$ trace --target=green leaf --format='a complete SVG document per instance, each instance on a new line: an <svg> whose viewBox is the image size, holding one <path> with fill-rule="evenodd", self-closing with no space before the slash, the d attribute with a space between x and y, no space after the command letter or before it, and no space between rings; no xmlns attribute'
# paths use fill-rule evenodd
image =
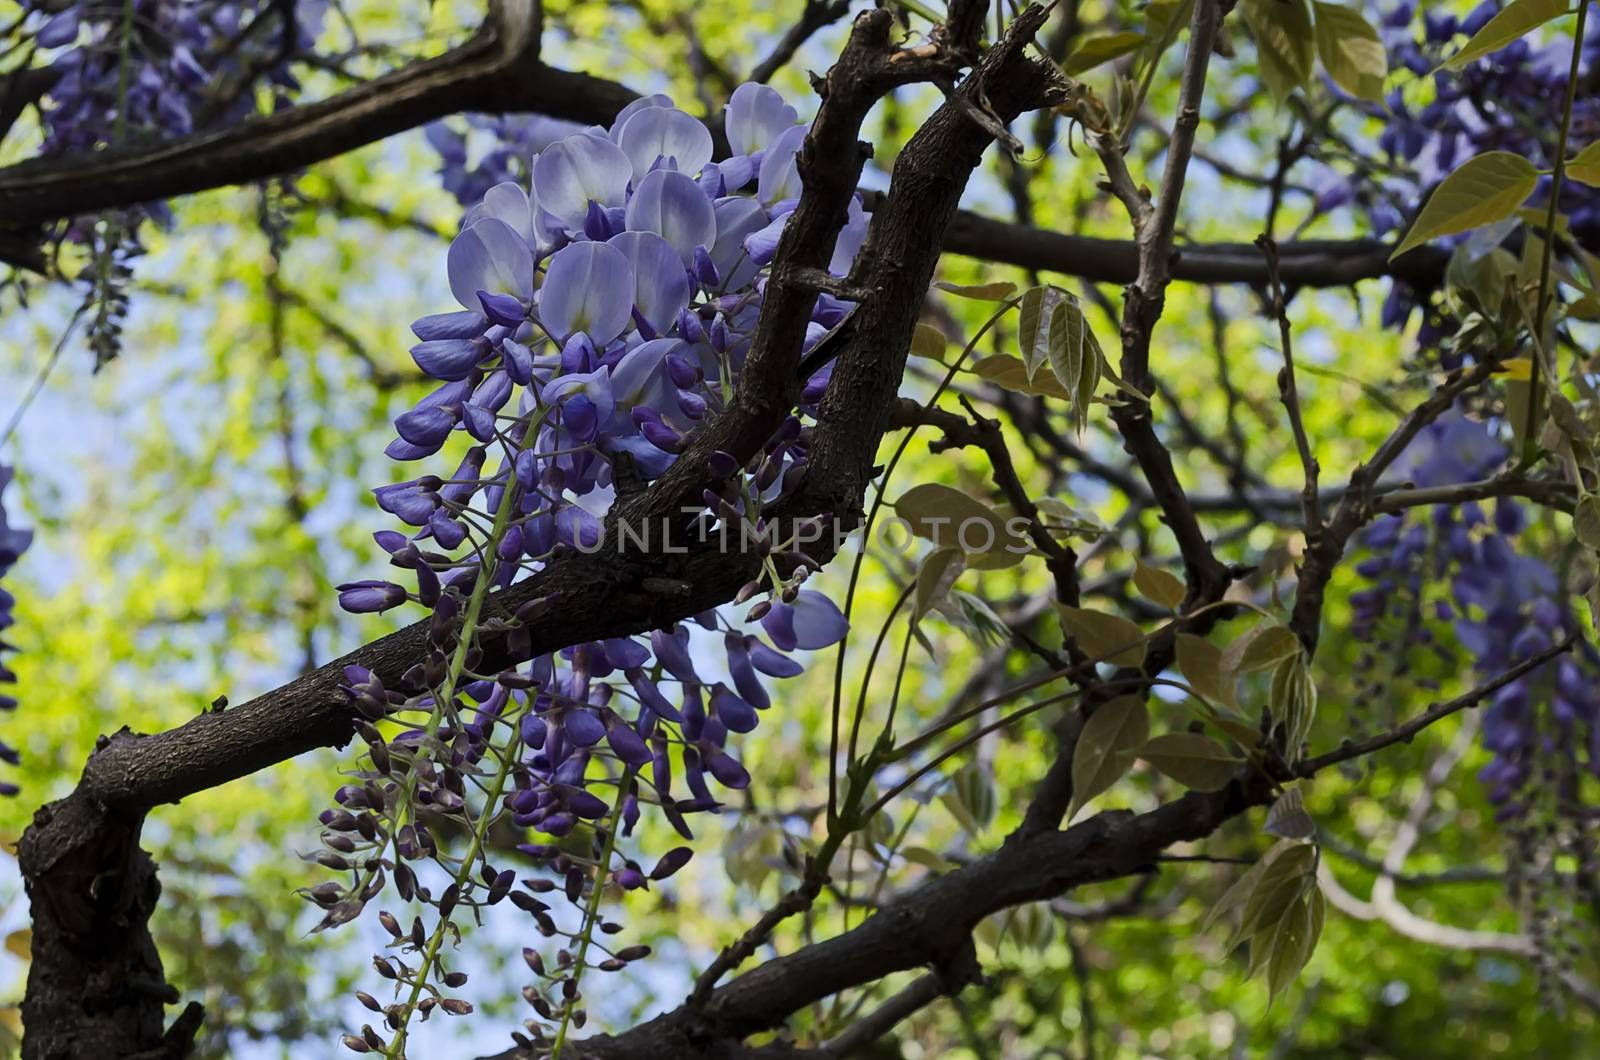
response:
<svg viewBox="0 0 1600 1060"><path fill-rule="evenodd" d="M1194 634L1182 633L1177 636L1177 659L1180 670L1195 692L1212 704L1222 704L1237 709L1235 674L1224 668L1222 651L1217 646Z"/></svg>
<svg viewBox="0 0 1600 1060"><path fill-rule="evenodd" d="M922 357L943 363L948 343L946 336L936 328L922 323L917 322L909 351L911 355Z"/></svg>
<svg viewBox="0 0 1600 1060"><path fill-rule="evenodd" d="M1533 163L1519 155L1505 151L1493 151L1473 157L1450 174L1431 195L1406 237L1391 255L1390 260L1432 239L1492 223L1509 216L1533 193L1538 181L1539 171Z"/></svg>
<svg viewBox="0 0 1600 1060"><path fill-rule="evenodd" d="M1564 167L1564 175L1588 185L1600 187L1600 140L1587 146Z"/></svg>
<svg viewBox="0 0 1600 1060"><path fill-rule="evenodd" d="M941 794L941 798L963 829L975 837L993 820L996 802L992 778L987 770L969 763L954 775L950 784Z"/></svg>
<svg viewBox="0 0 1600 1060"><path fill-rule="evenodd" d="M1063 66L1063 70L1067 75L1075 77L1096 67L1137 50L1147 42L1147 37L1137 32L1125 31L1087 39L1071 54Z"/></svg>
<svg viewBox="0 0 1600 1060"><path fill-rule="evenodd" d="M1083 312L1075 297L1067 295L1055 308L1051 318L1046 352L1052 371L1065 390L1072 396L1075 413L1079 413L1076 393L1083 366L1085 321Z"/></svg>
<svg viewBox="0 0 1600 1060"><path fill-rule="evenodd" d="M1378 32L1359 12L1346 7L1317 0L1314 4L1316 46L1323 65L1331 78L1348 92L1359 98L1382 102L1383 85L1387 72L1387 54Z"/></svg>
<svg viewBox="0 0 1600 1060"><path fill-rule="evenodd" d="M1245 20L1256 40L1261 77L1274 97L1281 102L1297 88L1305 84L1312 73L1315 51L1315 36L1310 13L1305 0L1244 0L1241 7Z"/></svg>
<svg viewBox="0 0 1600 1060"><path fill-rule="evenodd" d="M1025 365L1020 359L1002 354L987 356L975 364L971 370L979 376L1005 389L1035 396L1042 396L1071 400L1073 395L1055 379L1053 374L1041 374L1034 378L1030 378Z"/></svg>
<svg viewBox="0 0 1600 1060"><path fill-rule="evenodd" d="M1577 502L1572 519L1573 533L1582 544L1593 550L1600 550L1600 495L1586 494Z"/></svg>
<svg viewBox="0 0 1600 1060"><path fill-rule="evenodd" d="M1094 660L1108 662L1116 666L1133 667L1140 666L1145 658L1147 639L1140 627L1128 619L1107 613L1057 604L1063 626L1076 641L1081 649Z"/></svg>
<svg viewBox="0 0 1600 1060"><path fill-rule="evenodd" d="M1168 571L1148 565L1143 559L1136 559L1136 565L1132 580L1135 589L1146 599L1170 610L1177 610L1187 595L1187 588L1183 581Z"/></svg>
<svg viewBox="0 0 1600 1060"><path fill-rule="evenodd" d="M1224 893L1203 918L1201 925L1201 931L1208 930L1223 917L1244 906L1264 873L1277 858L1297 845L1287 841L1280 841L1273 846Z"/></svg>
<svg viewBox="0 0 1600 1060"><path fill-rule="evenodd" d="M1283 624L1271 619L1263 621L1232 642L1223 654L1223 668L1239 674L1247 674L1273 668L1283 659L1301 650L1298 638Z"/></svg>
<svg viewBox="0 0 1600 1060"><path fill-rule="evenodd" d="M1016 289L1016 284L1009 281L1000 281L976 285L964 285L943 281L936 281L934 286L944 291L962 297L977 300L999 302L1011 297Z"/></svg>
<svg viewBox="0 0 1600 1060"><path fill-rule="evenodd" d="M1148 734L1148 716L1142 698L1135 696L1123 696L1100 705L1084 725L1074 749L1072 769L1073 796L1067 815L1069 822L1085 804L1112 786L1130 767L1137 751L1146 741Z"/></svg>
<svg viewBox="0 0 1600 1060"><path fill-rule="evenodd" d="M1506 46L1532 30L1574 10L1569 0L1515 0L1502 9L1471 38L1463 48L1442 65L1439 69L1455 69Z"/></svg>
<svg viewBox="0 0 1600 1060"><path fill-rule="evenodd" d="M937 483L926 483L914 487L893 503L897 514L908 522L915 534L944 548L958 549L967 553L968 565L976 569L1000 569L1020 563L1030 549L1027 540L1009 526L1007 521L986 504L958 490Z"/></svg>
<svg viewBox="0 0 1600 1060"><path fill-rule="evenodd" d="M1162 735L1149 740L1139 751L1137 757L1145 761L1165 775L1191 789L1207 792L1220 790L1229 783L1239 763L1222 745L1200 734L1181 732Z"/></svg>
<svg viewBox="0 0 1600 1060"><path fill-rule="evenodd" d="M920 620L940 601L947 595L950 588L966 567L966 554L957 548L939 548L928 554L919 568L915 591L914 620Z"/></svg>
<svg viewBox="0 0 1600 1060"><path fill-rule="evenodd" d="M1047 359L1056 312L1060 305L1070 297L1065 291L1053 286L1036 286L1025 292L1019 304L1018 341L1028 381L1033 382L1039 368Z"/></svg>
<svg viewBox="0 0 1600 1060"><path fill-rule="evenodd" d="M1315 848L1308 844L1295 844L1280 854L1262 874L1245 905L1244 917L1227 945L1230 950L1240 942L1252 938L1260 932L1272 930L1288 909L1304 892L1311 880L1315 865Z"/></svg>
<svg viewBox="0 0 1600 1060"><path fill-rule="evenodd" d="M1282 917L1274 933L1267 968L1269 999L1274 999L1295 980L1314 952L1323 921L1323 898L1320 890L1314 888L1294 902Z"/></svg>

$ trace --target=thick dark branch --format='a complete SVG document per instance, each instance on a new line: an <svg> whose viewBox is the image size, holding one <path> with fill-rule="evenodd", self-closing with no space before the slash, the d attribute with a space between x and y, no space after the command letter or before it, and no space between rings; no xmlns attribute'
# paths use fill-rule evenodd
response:
<svg viewBox="0 0 1600 1060"><path fill-rule="evenodd" d="M158 147L25 162L0 172L0 226L27 228L54 219L252 181L302 168L459 111L537 111L582 122L607 121L636 95L611 81L548 67L539 61L540 11L536 0L497 0L490 20L470 41L434 59L424 60L323 101L301 105L222 130L197 134Z"/></svg>
<svg viewBox="0 0 1600 1060"><path fill-rule="evenodd" d="M849 932L768 962L717 990L698 1018L681 1009L661 1016L619 1036L590 1039L578 1044L585 1060L674 1060L718 1055L715 1046L782 1025L790 1015L817 1001L897 972L926 966L938 971L964 958L973 928L985 915L1017 905L1056 897L1076 887L1146 872L1156 864L1157 855L1174 843L1206 837L1229 817L1272 800L1271 788L1264 781L1208 794L1192 793L1138 817L1121 811L1106 812L1065 831L1018 832L994 853L907 892Z"/></svg>

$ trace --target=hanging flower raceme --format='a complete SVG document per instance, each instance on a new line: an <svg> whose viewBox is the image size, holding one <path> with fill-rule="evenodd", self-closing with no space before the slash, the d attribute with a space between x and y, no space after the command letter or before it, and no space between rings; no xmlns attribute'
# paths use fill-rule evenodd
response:
<svg viewBox="0 0 1600 1060"><path fill-rule="evenodd" d="M540 570L559 553L597 549L620 479L651 481L669 468L702 425L721 413L734 391L759 318L767 267L800 192L795 157L806 131L775 90L751 84L734 91L724 124L733 155L714 162L711 132L661 95L635 101L606 129L576 130L549 143L525 167L530 180L494 183L468 211L447 256L448 284L459 308L416 321L413 359L439 386L399 417L388 455L403 462L431 458L463 433L471 440L449 477L426 473L374 491L379 505L410 529L375 535L400 575L341 585L341 604L353 612L380 612L414 601L431 610L430 650L394 689L359 667L346 672L371 762L325 814L323 863L352 876L311 891L330 924L351 919L393 879L398 893L436 906L437 924L390 928L400 949L423 955L420 965L388 959L378 969L402 988L391 1005L364 998L387 1019L390 1038L366 1030L351 1046L402 1050L410 1015L453 1006L434 986L465 978L443 970L440 944L456 908L511 900L566 956L548 963L533 949L524 954L538 981L524 992L539 1018L527 1027L541 1041L552 1023L557 1041L584 1019L579 981L587 967L613 971L642 954L640 947L609 951L602 896L667 879L690 858L688 846L665 852L647 869L625 845L644 810L652 806L688 841L692 815L717 808L718 792L750 783L728 735L750 732L773 703L766 682L801 672L791 652L831 645L846 631L842 613L824 594L800 587L809 571L795 541L775 541L760 514L788 491L811 445L804 405L746 465L719 451L710 468L725 486L706 495L702 521L760 549L767 573L739 597L770 593L744 621L712 610L653 634L576 644L498 673L479 672L478 633L515 629L562 602L541 598L508 615L491 592ZM525 831L531 877L491 863L482 836L497 819ZM854 202L831 267L845 275L865 234L866 217ZM820 295L807 343L844 318L850 304ZM454 819L468 847L441 852L428 818ZM800 558L795 575L780 579L773 556ZM562 899L579 910L578 927L552 904ZM826 377L809 380L802 401L815 401ZM459 145L435 132L447 160Z"/></svg>
<svg viewBox="0 0 1600 1060"><path fill-rule="evenodd" d="M12 612L16 600L4 583L7 574L32 542L32 531L12 527L9 523L4 503L4 491L13 478L13 469L0 463L0 711L8 713L14 711L18 701L3 688L16 682L15 674L5 665L6 655L15 650L5 639L6 630L15 623ZM0 759L12 765L18 764L19 758L15 749L0 740ZM14 796L19 790L14 783L0 781L0 795Z"/></svg>
<svg viewBox="0 0 1600 1060"><path fill-rule="evenodd" d="M329 5L326 0L301 0L292 7L293 18L285 24L275 0L239 0L213 4L173 3L166 0L131 0L126 4L22 0L33 43L51 55L50 68L59 76L45 95L43 155L78 153L102 147L115 130L132 139L168 139L189 134L200 128L234 123L256 109L257 80L281 96L299 90L290 63L311 48Z"/></svg>
<svg viewBox="0 0 1600 1060"><path fill-rule="evenodd" d="M1527 523L1523 508L1514 498L1499 498L1490 514L1479 503L1435 506L1417 515L1383 517L1364 533L1362 543L1371 553L1356 569L1373 586L1350 596L1359 641L1392 644L1390 677L1405 671L1408 648L1426 646L1453 664L1454 650L1439 642L1429 620L1447 622L1481 679L1490 679L1557 642L1574 625L1557 572L1542 560L1515 550ZM1484 717L1482 742L1496 757L1480 774L1503 818L1521 816L1542 794L1537 785L1551 758L1565 759L1561 769L1600 772L1600 658L1583 637L1574 651L1506 685L1493 695ZM1392 473L1421 487L1454 485L1486 478L1505 461L1508 452L1484 424L1453 411L1429 426L1396 463ZM1404 633L1376 635L1383 621L1400 622ZM1429 584L1448 586L1444 592L1428 596ZM1380 661L1373 655L1362 662L1368 672Z"/></svg>

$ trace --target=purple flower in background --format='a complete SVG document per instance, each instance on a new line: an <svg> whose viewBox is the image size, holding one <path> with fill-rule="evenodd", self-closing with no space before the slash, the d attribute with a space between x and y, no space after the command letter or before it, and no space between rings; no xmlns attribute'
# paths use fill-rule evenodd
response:
<svg viewBox="0 0 1600 1060"><path fill-rule="evenodd" d="M1489 680L1550 645L1576 627L1558 573L1541 558L1515 551L1527 520L1517 499L1499 498L1491 516L1480 504L1437 505L1406 517L1386 515L1362 534L1361 543L1370 553L1355 569L1372 587L1352 593L1353 632L1358 642L1390 645L1391 655L1382 659L1369 648L1361 663L1365 673L1386 662L1397 677L1409 670L1408 649L1423 647L1453 663L1455 649L1441 642L1429 620L1446 623L1481 679ZM1484 715L1482 742L1495 758L1479 775L1505 817L1525 813L1541 759L1557 755L1600 776L1600 656L1582 639L1573 652L1511 682L1494 695ZM1449 486L1488 478L1510 454L1486 424L1453 410L1425 428L1393 465L1389 480L1407 480L1419 487ZM1402 625L1398 637L1377 632L1384 621ZM1444 584L1444 596L1428 601L1429 584Z"/></svg>
<svg viewBox="0 0 1600 1060"><path fill-rule="evenodd" d="M12 609L15 605L15 598L4 585L5 577L32 542L32 531L11 527L4 503L4 491L15 475L11 467L0 463L0 686L15 683L15 676L5 664L7 654L16 649L5 640L6 632L14 623ZM14 765L18 762L18 752L0 740L0 759ZM11 712L17 705L17 700L0 689L0 711ZM0 795L17 795L18 787L10 782L0 781Z"/></svg>
<svg viewBox="0 0 1600 1060"><path fill-rule="evenodd" d="M1455 70L1439 70L1440 64L1505 5L1485 0L1463 19L1429 10L1423 17L1420 38L1414 22L1416 5L1405 1L1392 7L1379 30L1389 51L1389 66L1433 80L1433 91L1425 105L1412 105L1398 88L1387 97L1383 111L1369 111L1384 122L1377 144L1389 169L1374 181L1330 173L1320 186L1318 210L1349 205L1364 212L1375 235L1403 229L1442 178L1473 156L1491 151L1511 151L1546 169L1554 162L1557 124L1549 119L1562 112L1573 43L1565 33L1550 34L1542 43L1526 37ZM1591 252L1600 251L1600 189L1570 179L1563 184L1560 206L1579 245ZM1384 326L1403 327L1420 303L1426 311L1419 342L1433 346L1445 336L1436 307L1427 306L1425 294L1396 279L1384 308ZM1600 95L1579 91L1574 104L1570 140L1578 147L1600 138ZM1592 20L1581 44L1580 84L1590 84L1600 59L1600 20ZM1477 238L1485 250L1505 237L1507 229L1443 239L1442 245L1457 245ZM1459 356L1446 351L1447 367ZM1548 195L1548 182L1535 194Z"/></svg>
<svg viewBox="0 0 1600 1060"><path fill-rule="evenodd" d="M22 0L38 46L58 51L49 61L59 75L42 105L45 139L40 153L45 156L86 152L105 145L113 135L130 141L171 139L204 129L233 125L257 108L256 85L265 85L279 101L300 88L291 68L298 57L310 52L329 6L326 0L302 0L287 8L271 0L238 0L214 4L174 3L163 0L128 0L133 10L125 14L123 4L95 4L80 0L65 5L38 0ZM287 24L279 16L284 9L294 12Z"/></svg>

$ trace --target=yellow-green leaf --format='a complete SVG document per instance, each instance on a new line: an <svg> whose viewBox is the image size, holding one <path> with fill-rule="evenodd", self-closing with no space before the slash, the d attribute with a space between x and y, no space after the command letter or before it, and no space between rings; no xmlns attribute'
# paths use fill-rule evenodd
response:
<svg viewBox="0 0 1600 1060"><path fill-rule="evenodd" d="M958 490L936 483L925 483L914 487L894 502L896 513L910 524L913 533L944 548L959 549L967 554L968 565L976 569L998 569L1018 564L1029 551L1028 542L1008 522L986 504Z"/></svg>
<svg viewBox="0 0 1600 1060"><path fill-rule="evenodd" d="M1230 644L1223 654L1223 667L1241 675L1274 668L1279 661L1301 650L1300 642L1290 629L1275 620L1265 620Z"/></svg>
<svg viewBox="0 0 1600 1060"><path fill-rule="evenodd" d="M1219 648L1205 639L1192 634L1184 633L1177 637L1177 657L1179 668L1195 692L1212 704L1222 704L1237 708L1235 675L1223 667L1223 653Z"/></svg>
<svg viewBox="0 0 1600 1060"><path fill-rule="evenodd" d="M1592 186L1600 186L1600 140L1588 145L1566 164L1563 175Z"/></svg>
<svg viewBox="0 0 1600 1060"><path fill-rule="evenodd" d="M1071 400L1073 396L1051 373L1043 373L1030 380L1025 364L1020 359L1004 354L987 356L975 364L971 370L979 376L1005 389L1034 396L1042 396Z"/></svg>
<svg viewBox="0 0 1600 1060"><path fill-rule="evenodd" d="M1315 864L1315 848L1308 844L1295 844L1280 854L1262 874L1245 905L1244 916L1229 943L1229 949L1263 931L1272 930L1292 903L1300 897L1311 882Z"/></svg>
<svg viewBox="0 0 1600 1060"><path fill-rule="evenodd" d="M1070 821L1085 804L1112 786L1129 768L1139 747L1145 743L1148 735L1148 717L1142 698L1135 696L1123 696L1100 705L1084 725L1074 749L1072 773L1073 795L1067 816Z"/></svg>
<svg viewBox="0 0 1600 1060"><path fill-rule="evenodd" d="M1127 31L1091 38L1085 41L1072 53L1063 66L1064 73L1074 77L1105 63L1137 50L1145 44L1147 39L1144 35L1136 32Z"/></svg>
<svg viewBox="0 0 1600 1060"><path fill-rule="evenodd" d="M1064 628L1077 642L1080 648L1093 660L1107 662L1118 666L1135 667L1143 663L1148 640L1140 627L1128 619L1112 614L1058 604L1057 608Z"/></svg>
<svg viewBox="0 0 1600 1060"><path fill-rule="evenodd" d="M1471 38L1463 48L1442 65L1441 69L1455 69L1506 46L1530 31L1574 10L1570 0L1515 0L1502 9Z"/></svg>
<svg viewBox="0 0 1600 1060"><path fill-rule="evenodd" d="M1178 732L1151 738L1139 751L1137 757L1145 761L1165 775L1194 790L1210 792L1219 790L1227 785L1240 762L1220 744L1198 733Z"/></svg>
<svg viewBox="0 0 1600 1060"><path fill-rule="evenodd" d="M1361 14L1350 8L1318 0L1314 3L1316 45L1323 65L1330 77L1346 91L1359 98L1376 101L1383 100L1383 85L1387 72L1387 54L1378 32Z"/></svg>
<svg viewBox="0 0 1600 1060"><path fill-rule="evenodd" d="M1013 295L1016 289L1016 284L1009 281L999 281L975 285L964 285L943 281L937 281L934 286L946 292L970 299L996 302L1005 300Z"/></svg>
<svg viewBox="0 0 1600 1060"><path fill-rule="evenodd" d="M1393 253L1391 259L1433 239L1495 222L1511 215L1533 192L1538 182L1539 171L1532 162L1512 152L1492 151L1472 158L1447 176L1429 198L1411 229Z"/></svg>
<svg viewBox="0 0 1600 1060"><path fill-rule="evenodd" d="M1185 583L1170 572L1149 565L1142 559L1136 559L1136 565L1132 580L1135 588L1145 599L1171 610L1175 610L1181 605L1187 594Z"/></svg>
<svg viewBox="0 0 1600 1060"><path fill-rule="evenodd" d="M919 620L943 599L966 566L966 554L957 548L939 548L928 554L924 559L918 572L915 591L914 618Z"/></svg>
<svg viewBox="0 0 1600 1060"><path fill-rule="evenodd" d="M1315 37L1310 13L1305 0L1245 0L1240 6L1246 22L1257 42L1258 62L1262 78L1275 98L1282 101L1295 89L1306 83L1312 73L1315 50Z"/></svg>
<svg viewBox="0 0 1600 1060"><path fill-rule="evenodd" d="M916 324L909 352L913 355L943 362L948 343L946 336L936 328L923 323Z"/></svg>

